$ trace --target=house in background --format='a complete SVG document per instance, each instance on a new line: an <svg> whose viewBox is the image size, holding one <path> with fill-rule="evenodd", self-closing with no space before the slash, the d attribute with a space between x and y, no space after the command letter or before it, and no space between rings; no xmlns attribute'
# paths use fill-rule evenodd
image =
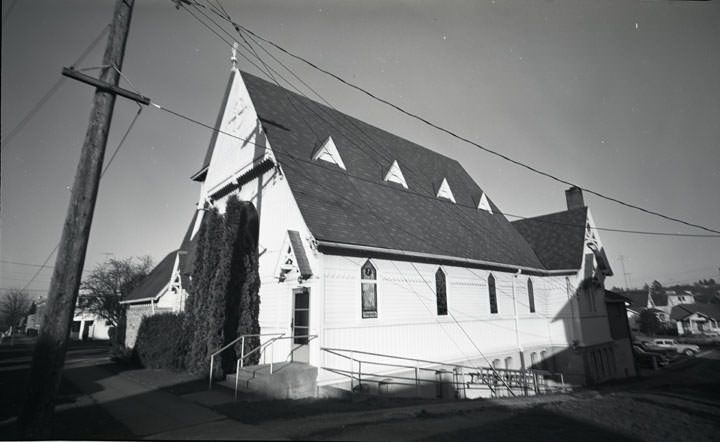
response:
<svg viewBox="0 0 720 442"><path fill-rule="evenodd" d="M683 304L674 306L669 317L676 323L678 334L696 334L719 333L720 329L719 325L720 321L720 304Z"/></svg>
<svg viewBox="0 0 720 442"><path fill-rule="evenodd" d="M106 320L93 313L85 312L76 309L71 326L70 333L70 339L77 340L109 340L109 326Z"/></svg>
<svg viewBox="0 0 720 442"><path fill-rule="evenodd" d="M543 366L563 373L569 382L582 384L635 375L630 344L620 330L614 299L604 289L604 278L612 274L590 210L585 205L579 188L566 191L567 211L510 223L497 205L456 161L237 69L234 63L204 162L192 178L200 186L199 209L211 204L222 212L230 195L253 204L259 217L260 326L263 334L278 333L289 339L274 341L274 361L291 360L318 367L317 386L347 383L348 360L339 355L361 352L486 367L495 363L511 370ZM184 308L182 256L192 256L191 250L185 255L173 251L156 268L147 282L128 297L128 345L134 344L131 316ZM198 210L182 244L191 244L200 227L204 211Z"/></svg>
<svg viewBox="0 0 720 442"><path fill-rule="evenodd" d="M81 301L82 293L80 293L77 299L70 330L69 338L73 340L105 340L109 339L108 331L109 327L106 320L95 314L83 311L78 305ZM46 303L45 299L39 299L33 303L29 314L26 318L25 333L32 336L37 336L41 330L46 310Z"/></svg>

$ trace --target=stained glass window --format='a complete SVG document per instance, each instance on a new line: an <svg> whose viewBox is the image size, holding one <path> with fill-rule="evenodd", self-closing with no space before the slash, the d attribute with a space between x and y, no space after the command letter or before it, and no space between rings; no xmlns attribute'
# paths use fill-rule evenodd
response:
<svg viewBox="0 0 720 442"><path fill-rule="evenodd" d="M436 282L436 293L437 311L437 315L447 315L447 303L446 282L446 278L445 274L441 268L438 268L435 276Z"/></svg>
<svg viewBox="0 0 720 442"><path fill-rule="evenodd" d="M367 260L361 269L361 292L362 318L377 318L377 272L375 268L369 260Z"/></svg>
<svg viewBox="0 0 720 442"><path fill-rule="evenodd" d="M496 293L495 278L491 273L488 278L488 290L489 294L490 312L494 314L498 313L497 298Z"/></svg>

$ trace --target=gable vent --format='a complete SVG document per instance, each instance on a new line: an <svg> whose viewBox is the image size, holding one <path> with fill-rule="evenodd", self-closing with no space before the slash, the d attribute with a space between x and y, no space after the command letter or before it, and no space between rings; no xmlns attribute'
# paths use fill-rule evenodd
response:
<svg viewBox="0 0 720 442"><path fill-rule="evenodd" d="M491 214L493 213L490 205L486 196L484 192L483 192L480 199L478 206L478 209L486 211Z"/></svg>
<svg viewBox="0 0 720 442"><path fill-rule="evenodd" d="M334 142L332 138L328 137L324 144L313 154L313 160L320 160L335 164L344 170L347 170Z"/></svg>
<svg viewBox="0 0 720 442"><path fill-rule="evenodd" d="M401 185L406 189L408 188L406 181L398 164L397 160L395 160L387 173L384 178L384 181L394 182Z"/></svg>
<svg viewBox="0 0 720 442"><path fill-rule="evenodd" d="M451 190L446 178L444 178L440 187L438 191L437 196L439 198L444 198L456 203L454 196Z"/></svg>

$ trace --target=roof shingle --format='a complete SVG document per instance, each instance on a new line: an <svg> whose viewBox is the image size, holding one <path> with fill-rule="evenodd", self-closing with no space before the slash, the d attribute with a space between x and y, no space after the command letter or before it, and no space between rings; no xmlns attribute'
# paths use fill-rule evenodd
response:
<svg viewBox="0 0 720 442"><path fill-rule="evenodd" d="M476 209L483 191L457 161L246 73L241 73L259 117L265 123L264 128L274 152L283 169L304 219L315 238L323 241L448 256L542 269L543 265L527 242L488 197L493 213ZM322 161L312 161L312 154L328 137L332 137L348 171ZM409 189L382 180L395 159L400 163ZM457 204L435 197L444 177L452 188ZM281 126L267 122L280 122Z"/></svg>

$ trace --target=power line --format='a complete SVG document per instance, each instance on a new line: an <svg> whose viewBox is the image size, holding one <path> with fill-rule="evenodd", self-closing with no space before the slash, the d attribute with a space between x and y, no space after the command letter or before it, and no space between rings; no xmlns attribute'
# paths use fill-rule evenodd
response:
<svg viewBox="0 0 720 442"><path fill-rule="evenodd" d="M26 125L40 110L46 103L57 91L64 82L65 77L61 76L54 84L20 121L2 140L0 144L6 146ZM90 53L109 29L109 24L102 29L100 33L83 52L80 56L71 66L74 67L83 61L86 56Z"/></svg>
<svg viewBox="0 0 720 442"><path fill-rule="evenodd" d="M279 87L283 89L269 71L271 70L305 98L310 99L285 78L265 63L262 60L242 34L241 29L249 33L250 37L254 36L275 46L273 43L242 27L238 28L236 26L236 30L245 43L263 65L274 83ZM622 233L629 233L660 236L689 237L709 238L720 237L720 235L688 234L668 232L655 232L636 230L607 228L595 227L595 229ZM219 29L231 38L233 37L221 26L199 8L200 7L212 10L217 15L221 18L228 21L235 25L231 20L228 20L229 15L219 13L215 7L211 5L207 6L193 2L192 6ZM261 45L257 45L266 53L282 66L330 107L337 110L316 91L301 79L289 68L281 62L269 52ZM225 43L229 45L231 44L209 25L197 16L189 9L185 7L184 9ZM575 226L570 224L545 220L534 219L533 221L562 225ZM326 122L326 120L303 103L299 101L304 107ZM264 71L258 66L243 55L244 59L261 71ZM527 217L509 214L504 214L510 216L522 219L527 219ZM376 154L382 156L382 153L369 146ZM372 138L363 131L356 127L361 133L369 138ZM351 140L352 143L362 150L362 148L358 146ZM584 228L584 225L576 227ZM411 169L412 172L417 173Z"/></svg>
<svg viewBox="0 0 720 442"><path fill-rule="evenodd" d="M229 17L220 16L232 25L239 34L242 30L267 43L289 56L301 62L374 99L406 115L457 139L514 164L563 184L576 187L588 193L624 206L672 221L714 233L720 234L720 230L717 230L693 223L632 204L591 189L581 186L542 170L477 143L455 132L445 128L419 115L409 111L400 106L380 97L373 93L321 67L305 58L295 54L275 43L261 36L248 28L238 24ZM198 4L196 1L191 3Z"/></svg>
<svg viewBox="0 0 720 442"><path fill-rule="evenodd" d="M143 108L140 106L137 112L126 130L107 163L101 172L100 179L102 179L109 168L120 149L123 145L141 113ZM60 243L58 242L41 265L37 266L39 268L23 288L22 290L26 290L38 276L43 269L48 266L46 265L50 259L59 247Z"/></svg>

